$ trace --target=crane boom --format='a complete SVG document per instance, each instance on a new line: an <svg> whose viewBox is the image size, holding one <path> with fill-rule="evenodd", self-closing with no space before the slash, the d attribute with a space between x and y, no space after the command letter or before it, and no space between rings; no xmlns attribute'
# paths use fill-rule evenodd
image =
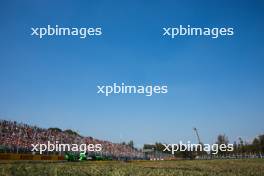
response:
<svg viewBox="0 0 264 176"><path fill-rule="evenodd" d="M202 144L200 137L198 133L198 129L194 127L193 130L195 131L199 144Z"/></svg>

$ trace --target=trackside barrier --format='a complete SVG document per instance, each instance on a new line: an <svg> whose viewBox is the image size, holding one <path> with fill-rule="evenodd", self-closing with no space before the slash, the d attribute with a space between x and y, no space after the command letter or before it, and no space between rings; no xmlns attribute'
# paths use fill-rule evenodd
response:
<svg viewBox="0 0 264 176"><path fill-rule="evenodd" d="M52 161L61 160L65 160L64 157L65 156L51 155L40 155L24 154L18 154L4 153L0 153L0 160L54 160Z"/></svg>

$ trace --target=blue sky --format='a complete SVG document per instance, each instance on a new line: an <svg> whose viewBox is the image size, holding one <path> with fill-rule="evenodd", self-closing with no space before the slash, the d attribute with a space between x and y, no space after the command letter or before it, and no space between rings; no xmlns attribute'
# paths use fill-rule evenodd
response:
<svg viewBox="0 0 264 176"><path fill-rule="evenodd" d="M249 140L263 132L264 117L264 45L263 21L264 15L264 3L260 1L224 1L220 3L209 1L183 1L44 1L0 1L0 118L13 120L45 127L55 126L64 129L69 128L77 130L82 134L116 142L134 140L137 146L158 141L172 143L176 143L180 140L197 142L192 127L198 127L203 143L211 143L215 141L218 134L226 133L231 142L240 137ZM116 96L105 97L96 93L96 84L112 84L113 82L140 85L147 85L151 84L168 85L169 93L165 95L159 95L148 97L136 95ZM174 40L162 37L162 27L177 26L181 24L203 27L233 27L235 32L234 36L213 39L206 37L181 37ZM51 25L86 27L102 27L103 35L99 37L80 39L76 37L50 37L39 39L30 35L30 27L46 26Z"/></svg>

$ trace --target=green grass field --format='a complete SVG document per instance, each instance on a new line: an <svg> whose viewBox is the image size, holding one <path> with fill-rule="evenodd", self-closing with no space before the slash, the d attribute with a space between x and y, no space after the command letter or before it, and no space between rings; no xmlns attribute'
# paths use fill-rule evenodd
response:
<svg viewBox="0 0 264 176"><path fill-rule="evenodd" d="M200 176L204 175L211 176L264 176L264 160L251 159L249 160L216 160L200 161L196 160L190 161L185 160L175 161L139 161L129 162L107 161L100 161L94 162L90 161L76 162L71 163L69 162L60 163L40 162L31 163L27 162L0 162L0 175L7 176L19 175L24 176L72 176L142 176L170 176L174 175L181 176Z"/></svg>

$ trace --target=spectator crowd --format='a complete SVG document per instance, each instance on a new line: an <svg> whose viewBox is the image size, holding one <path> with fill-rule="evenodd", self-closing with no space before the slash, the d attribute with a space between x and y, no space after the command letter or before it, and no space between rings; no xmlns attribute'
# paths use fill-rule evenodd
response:
<svg viewBox="0 0 264 176"><path fill-rule="evenodd" d="M102 151L98 154L115 158L143 158L143 153L139 150L125 144L113 143L108 141L100 140L96 139L92 137L86 137L82 136L75 132L71 130L66 130L64 131L58 128L51 128L47 129L29 125L23 123L19 123L15 121L0 120L0 146L1 152L24 153L30 153L32 149L32 144L38 144L36 143L45 144L49 141L52 142L58 141L64 144L102 144Z"/></svg>

